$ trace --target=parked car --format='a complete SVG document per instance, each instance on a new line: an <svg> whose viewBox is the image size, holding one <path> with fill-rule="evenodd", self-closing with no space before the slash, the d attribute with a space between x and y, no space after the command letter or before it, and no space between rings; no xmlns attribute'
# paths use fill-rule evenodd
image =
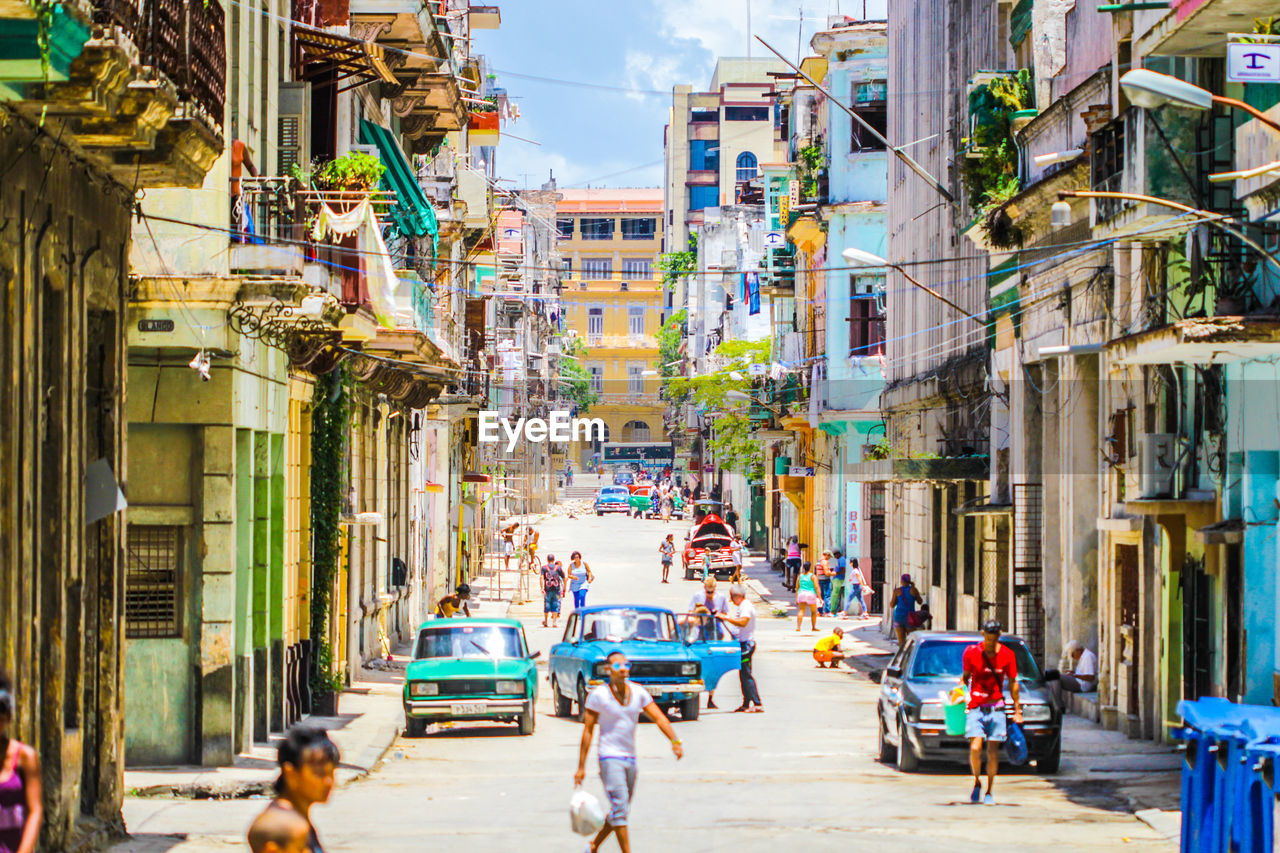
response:
<svg viewBox="0 0 1280 853"><path fill-rule="evenodd" d="M653 495L658 487L650 484L643 484L632 487L629 502L632 516L638 514L642 517L649 518L659 515L653 508Z"/></svg>
<svg viewBox="0 0 1280 853"><path fill-rule="evenodd" d="M615 512L630 513L630 490L625 486L606 486L600 488L597 492L594 503L594 508L597 515L601 516L607 512Z"/></svg>
<svg viewBox="0 0 1280 853"><path fill-rule="evenodd" d="M719 578L730 578L737 567L733 557L733 550L740 547L733 537L733 530L717 515L708 515L691 530L685 541L682 558L685 580L692 580L701 575L706 557L710 554L710 570Z"/></svg>
<svg viewBox="0 0 1280 853"><path fill-rule="evenodd" d="M689 614L678 617L668 609L639 605L602 605L579 609L570 614L562 641L551 648L548 669L556 716L570 716L576 703L579 717L590 689L607 681L607 654L621 649L632 661L631 680L645 687L665 713L678 706L682 720L697 720L702 692L714 691L722 676L741 667L741 648L713 618Z"/></svg>
<svg viewBox="0 0 1280 853"><path fill-rule="evenodd" d="M941 694L954 688L962 675L963 650L983 639L979 632L913 632L879 676L881 689L877 705L879 757L882 762L894 762L901 771L913 772L922 760L944 759L967 762L970 748L966 737L947 735ZM1034 760L1038 773L1057 773L1061 752L1061 712L1054 706L1041 672L1022 638L1004 634L999 641L1015 653L1029 760ZM1006 700L1007 715L1012 718L1013 702Z"/></svg>
<svg viewBox="0 0 1280 853"><path fill-rule="evenodd" d="M456 618L427 621L419 631L414 647L414 659L407 667L403 692L403 704L409 736L423 736L428 723L456 720L481 720L518 723L522 736L534 732L537 688L537 673L534 661L539 653L529 653L523 627L518 620L491 618Z"/></svg>
<svg viewBox="0 0 1280 853"><path fill-rule="evenodd" d="M633 471L626 470L620 470L613 473L613 485L630 486L636 482L636 477Z"/></svg>

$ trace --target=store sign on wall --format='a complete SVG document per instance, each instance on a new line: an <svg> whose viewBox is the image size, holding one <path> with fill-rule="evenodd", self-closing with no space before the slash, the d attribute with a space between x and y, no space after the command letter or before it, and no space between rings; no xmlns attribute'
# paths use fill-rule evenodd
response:
<svg viewBox="0 0 1280 853"><path fill-rule="evenodd" d="M1252 43L1232 42L1227 45L1228 57L1228 80L1232 82L1280 83L1280 41L1268 43ZM1243 38L1264 38L1253 36L1243 36Z"/></svg>

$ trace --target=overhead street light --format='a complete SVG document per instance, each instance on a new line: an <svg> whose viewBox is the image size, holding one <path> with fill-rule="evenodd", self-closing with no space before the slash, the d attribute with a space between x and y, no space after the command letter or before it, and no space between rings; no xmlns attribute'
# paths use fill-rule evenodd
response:
<svg viewBox="0 0 1280 853"><path fill-rule="evenodd" d="M1136 105L1148 109L1154 109L1164 105L1201 110L1208 110L1216 103L1244 110L1256 119L1279 133L1280 125L1252 106L1242 101L1215 94L1207 90L1172 76L1145 69L1134 69L1122 75L1119 82L1127 97Z"/></svg>
<svg viewBox="0 0 1280 853"><path fill-rule="evenodd" d="M1136 201L1159 205L1195 215L1233 235L1252 248L1279 270L1280 260L1261 245L1241 231L1232 223L1228 215L1191 207L1187 205L1161 198L1133 193L1106 191L1064 190L1058 192L1059 201L1051 206L1051 226L1057 228L1064 227L1071 222L1070 206L1064 199L1071 198L1109 198Z"/></svg>
<svg viewBox="0 0 1280 853"><path fill-rule="evenodd" d="M899 265L891 263L879 256L855 247L851 247L842 251L842 257L851 265L857 267L883 267L896 270L912 284L962 314L980 323L984 322L981 318L961 307L936 291L916 280Z"/></svg>

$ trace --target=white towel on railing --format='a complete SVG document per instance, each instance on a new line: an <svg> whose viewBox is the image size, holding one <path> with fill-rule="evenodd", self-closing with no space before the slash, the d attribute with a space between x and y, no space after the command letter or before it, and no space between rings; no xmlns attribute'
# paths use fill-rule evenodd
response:
<svg viewBox="0 0 1280 853"><path fill-rule="evenodd" d="M396 328L395 301L399 282L373 208L367 199L363 199L349 212L338 214L322 201L312 231L312 238L318 241L333 235L344 237L359 232L362 255L362 266L367 282L373 314L379 325L385 328Z"/></svg>

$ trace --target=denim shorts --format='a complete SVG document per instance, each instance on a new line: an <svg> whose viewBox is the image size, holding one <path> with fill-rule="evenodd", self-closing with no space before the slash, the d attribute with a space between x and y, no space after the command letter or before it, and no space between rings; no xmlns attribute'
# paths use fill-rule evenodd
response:
<svg viewBox="0 0 1280 853"><path fill-rule="evenodd" d="M1004 707L1000 706L983 706L969 709L966 714L965 737L970 738L982 738L990 742L1003 743L1007 738L1006 714Z"/></svg>
<svg viewBox="0 0 1280 853"><path fill-rule="evenodd" d="M633 795L637 776L637 766L634 758L613 758L605 757L599 759L599 770L602 784L610 806L607 821L612 826L626 826L628 821L630 802Z"/></svg>
<svg viewBox="0 0 1280 853"><path fill-rule="evenodd" d="M549 589L544 592L544 612L549 614L552 613L560 613L561 609L560 603L561 597L560 591L555 589Z"/></svg>

